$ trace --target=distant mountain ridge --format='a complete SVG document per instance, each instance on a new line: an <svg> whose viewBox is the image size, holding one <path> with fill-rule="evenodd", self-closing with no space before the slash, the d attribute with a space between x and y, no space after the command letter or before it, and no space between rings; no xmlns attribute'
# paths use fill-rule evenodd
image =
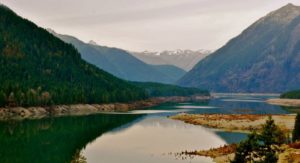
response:
<svg viewBox="0 0 300 163"><path fill-rule="evenodd" d="M177 49L179 50L171 51L153 52L149 51L139 52L129 52L132 54L136 57L145 62L149 64L158 65L173 65L188 71L193 68L193 66L199 62L202 59L209 55L211 52L207 50L199 50L195 51L191 50L183 50Z"/></svg>
<svg viewBox="0 0 300 163"><path fill-rule="evenodd" d="M131 81L148 82L155 82L166 83L170 84L174 83L183 76L186 72L179 68L169 65L160 66L160 67L147 64L140 60L136 58L127 52L121 49L116 48L112 48L98 45L96 42L92 41L86 43L72 36L64 35L53 32L55 31L50 29L48 31L65 42L69 43L75 46L81 54L82 58L88 62L120 78Z"/></svg>
<svg viewBox="0 0 300 163"><path fill-rule="evenodd" d="M224 46L201 61L177 83L181 85L205 88L217 92L283 92L300 88L300 7L292 4L287 5L270 13L253 24L239 35L231 40Z"/></svg>

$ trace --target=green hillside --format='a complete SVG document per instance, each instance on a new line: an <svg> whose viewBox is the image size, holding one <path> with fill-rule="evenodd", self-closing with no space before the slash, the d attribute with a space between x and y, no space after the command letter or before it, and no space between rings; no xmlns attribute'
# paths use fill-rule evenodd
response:
<svg viewBox="0 0 300 163"><path fill-rule="evenodd" d="M199 89L200 88L190 88L177 86L173 85L156 83L148 82L142 83L144 82L134 82L134 86L135 85L141 88L145 89L149 97L153 97L172 96L185 96L198 95L209 96L210 94L208 91Z"/></svg>
<svg viewBox="0 0 300 163"><path fill-rule="evenodd" d="M295 99L300 99L300 90L294 90L296 91L292 91L281 94L280 98Z"/></svg>
<svg viewBox="0 0 300 163"><path fill-rule="evenodd" d="M141 99L145 98L145 91L125 81L119 79L109 74L82 60L77 50L71 45L65 43L51 34L27 20L20 17L5 6L0 6L0 91L0 106L29 106L59 104L88 103L119 102L123 102Z"/></svg>

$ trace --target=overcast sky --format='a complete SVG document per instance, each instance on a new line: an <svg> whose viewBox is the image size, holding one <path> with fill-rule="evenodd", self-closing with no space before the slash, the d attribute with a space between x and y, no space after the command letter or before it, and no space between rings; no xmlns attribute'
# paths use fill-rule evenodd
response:
<svg viewBox="0 0 300 163"><path fill-rule="evenodd" d="M289 3L300 5L300 0L253 0L249 1L241 0L83 0L0 0L4 4L11 8L20 15L31 20L40 26L53 29L58 33L72 35L84 41L94 40L99 44L114 47L122 48L127 50L138 51L148 50L153 51L183 49L189 49L196 50L200 49L215 50L225 44L228 40L237 35L259 18Z"/></svg>

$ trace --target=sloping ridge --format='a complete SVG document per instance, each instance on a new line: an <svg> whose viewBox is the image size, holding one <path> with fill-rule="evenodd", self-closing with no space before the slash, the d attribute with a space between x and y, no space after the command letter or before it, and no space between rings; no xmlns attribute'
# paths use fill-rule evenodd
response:
<svg viewBox="0 0 300 163"><path fill-rule="evenodd" d="M43 105L62 104L85 103L94 103L131 101L144 98L145 94L144 90L142 90L123 80L116 78L108 73L97 68L81 59L80 55L72 45L65 43L48 32L44 29L40 28L31 22L18 16L12 11L4 6L0 6L0 84L0 106L26 106Z"/></svg>
<svg viewBox="0 0 300 163"><path fill-rule="evenodd" d="M280 92L300 88L300 7L289 4L260 19L235 38L231 40L224 46L198 63L195 67L182 78L178 83L184 86L191 86L205 88L217 92Z"/></svg>
<svg viewBox="0 0 300 163"><path fill-rule="evenodd" d="M58 34L52 31L54 30L49 30L57 37L66 42L71 44L75 46L81 54L82 58L88 62L120 78L131 81L136 81L145 82L152 81L150 82L170 83L174 83L183 75L180 69L176 71L179 74L175 77L168 74L163 71L167 68L174 71L174 68L167 65L162 69L149 65L138 59L133 56L127 52L121 49L108 47L97 45L94 43L85 43L76 38L72 36Z"/></svg>

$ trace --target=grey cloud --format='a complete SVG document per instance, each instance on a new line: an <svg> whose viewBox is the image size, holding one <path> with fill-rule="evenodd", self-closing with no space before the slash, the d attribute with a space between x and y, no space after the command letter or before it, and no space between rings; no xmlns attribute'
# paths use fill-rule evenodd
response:
<svg viewBox="0 0 300 163"><path fill-rule="evenodd" d="M33 21L44 28L50 27L61 33L73 35L86 41L92 39L103 45L118 47L130 50L159 50L184 48L185 49L216 49L223 45L230 39L238 34L256 20L271 11L291 2L300 5L299 0L253 0L249 1L239 0L87 0L83 1L65 0L2 0L2 2L10 7L19 14Z"/></svg>

